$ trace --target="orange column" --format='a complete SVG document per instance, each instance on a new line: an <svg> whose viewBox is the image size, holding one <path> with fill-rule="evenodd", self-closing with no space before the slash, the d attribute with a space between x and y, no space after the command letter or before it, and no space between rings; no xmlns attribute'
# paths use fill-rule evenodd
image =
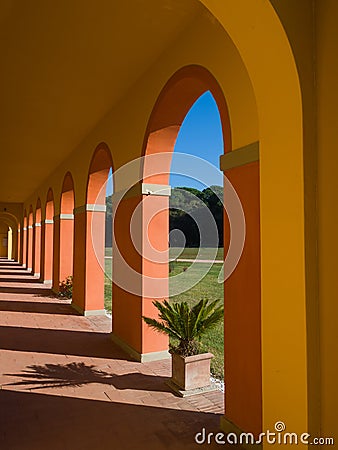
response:
<svg viewBox="0 0 338 450"><path fill-rule="evenodd" d="M12 240L12 259L15 259L13 260L18 261L19 256L18 249L18 235L13 229Z"/></svg>
<svg viewBox="0 0 338 450"><path fill-rule="evenodd" d="M141 361L160 359L167 357L168 341L167 337L151 330L142 320L142 316L157 317L157 309L153 306L152 301L168 298L168 234L169 230L168 215L168 197L157 195L144 195L140 194L124 199L114 206L114 231L115 245L113 245L113 340L135 358Z"/></svg>
<svg viewBox="0 0 338 450"><path fill-rule="evenodd" d="M104 288L105 274L104 270L105 228L105 205L95 205L87 204L74 210L75 219L74 224L74 264L73 293L72 306L83 315L96 315L105 314L104 307Z"/></svg>
<svg viewBox="0 0 338 450"><path fill-rule="evenodd" d="M224 288L225 312L224 326L225 330L225 378L226 382L225 403L225 425L228 420L242 430L253 432L257 434L262 431L262 383L261 360L261 285L260 262L260 212L259 181L259 163L256 161L225 171L225 175L234 187L240 199L245 216L246 228L245 244L241 258L233 273L225 282ZM225 218L225 235L224 249L226 253L229 237L229 225ZM225 205L227 202L227 192L225 188Z"/></svg>
<svg viewBox="0 0 338 450"><path fill-rule="evenodd" d="M54 217L54 243L53 260L54 260L53 267L53 286L52 288L54 292L59 292L59 283L73 274L73 247L74 225L74 218L73 214L61 214Z"/></svg>
<svg viewBox="0 0 338 450"><path fill-rule="evenodd" d="M28 225L27 229L28 239L27 262L27 270L32 270L33 260L33 227L32 225Z"/></svg>
<svg viewBox="0 0 338 450"><path fill-rule="evenodd" d="M47 284L52 284L53 253L53 228L54 224L53 220L47 219L42 221L41 226L41 250L40 273L40 280Z"/></svg>
<svg viewBox="0 0 338 450"><path fill-rule="evenodd" d="M23 227L23 238L22 243L23 241L22 256L22 263L23 267L27 267L27 227Z"/></svg>
<svg viewBox="0 0 338 450"><path fill-rule="evenodd" d="M41 252L41 223L35 223L34 230L34 257L33 266L34 276L36 276L40 277L40 272Z"/></svg>
<svg viewBox="0 0 338 450"><path fill-rule="evenodd" d="M21 255L21 232L20 228L18 228L17 235L17 260L20 264L22 262Z"/></svg>

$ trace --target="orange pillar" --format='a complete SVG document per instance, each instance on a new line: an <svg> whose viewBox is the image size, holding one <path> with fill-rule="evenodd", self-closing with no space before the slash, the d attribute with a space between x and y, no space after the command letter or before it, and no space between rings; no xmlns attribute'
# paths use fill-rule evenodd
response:
<svg viewBox="0 0 338 450"><path fill-rule="evenodd" d="M254 161L225 171L225 175L235 189L241 202L245 217L246 229L244 248L238 264L231 276L225 281L224 288L225 314L224 324L225 334L225 378L226 382L225 403L225 413L224 426L229 432L228 424L234 424L241 430L253 432L257 435L262 431L262 383L261 360L261 284L260 261L260 207L259 184L259 161ZM225 235L224 249L226 254L229 237L229 225L225 217ZM227 192L225 188L225 206L227 203Z"/></svg>
<svg viewBox="0 0 338 450"><path fill-rule="evenodd" d="M104 307L104 288L105 274L104 270L105 228L105 205L98 205L86 204L74 210L75 221L74 222L74 264L73 293L72 306L79 312L87 316L105 314Z"/></svg>
<svg viewBox="0 0 338 450"><path fill-rule="evenodd" d="M19 256L18 255L18 235L13 228L12 233L12 259L16 261L18 261Z"/></svg>
<svg viewBox="0 0 338 450"><path fill-rule="evenodd" d="M53 268L53 284L52 288L54 292L59 292L59 283L64 280L69 276L72 276L73 272L73 254L74 218L73 214L61 214L54 217L54 242L53 261L54 259Z"/></svg>
<svg viewBox="0 0 338 450"><path fill-rule="evenodd" d="M35 223L34 228L34 257L33 266L34 276L36 276L40 277L40 272L41 252L41 223Z"/></svg>
<svg viewBox="0 0 338 450"><path fill-rule="evenodd" d="M50 219L42 220L41 227L41 250L40 273L40 280L44 282L42 283L49 284L53 283L52 282L53 257L53 233L54 221Z"/></svg>
<svg viewBox="0 0 338 450"><path fill-rule="evenodd" d="M21 255L21 230L22 229L18 228L17 233L17 260L20 264L22 262Z"/></svg>
<svg viewBox="0 0 338 450"><path fill-rule="evenodd" d="M33 257L33 227L32 225L28 225L27 229L28 239L27 262L27 270L32 271Z"/></svg>
<svg viewBox="0 0 338 450"><path fill-rule="evenodd" d="M27 228L25 225L22 230L23 230L23 237L22 259L22 263L23 267L27 267Z"/></svg>
<svg viewBox="0 0 338 450"><path fill-rule="evenodd" d="M118 205L113 205L114 217L114 228L115 246L113 243L113 331L112 336L114 341L136 359L142 361L161 359L168 357L168 341L167 337L152 330L143 322L142 315L150 317L158 317L158 310L152 305L152 300L161 300L168 297L168 235L169 231L168 212L168 196L158 195L152 195L137 194L128 198L124 198Z"/></svg>

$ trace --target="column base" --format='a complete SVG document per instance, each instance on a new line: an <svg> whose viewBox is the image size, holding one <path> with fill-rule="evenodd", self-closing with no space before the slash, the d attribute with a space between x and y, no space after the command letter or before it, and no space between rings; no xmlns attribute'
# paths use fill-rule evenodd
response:
<svg viewBox="0 0 338 450"><path fill-rule="evenodd" d="M52 284L52 280L43 280L43 284Z"/></svg>
<svg viewBox="0 0 338 450"><path fill-rule="evenodd" d="M40 277L40 273L34 273L34 277Z"/></svg>
<svg viewBox="0 0 338 450"><path fill-rule="evenodd" d="M171 357L171 356L168 350L161 351L157 352L143 353L143 354L138 352L113 333L111 333L111 337L113 342L118 346L133 359L141 363L146 362L156 361L166 359Z"/></svg>
<svg viewBox="0 0 338 450"><path fill-rule="evenodd" d="M80 314L86 317L93 316L99 316L106 315L106 313L104 309L102 310L84 310L80 307L79 306L72 302L71 305L73 309L74 309Z"/></svg>
<svg viewBox="0 0 338 450"><path fill-rule="evenodd" d="M236 435L238 439L238 444L243 448L248 450L254 448L258 450L262 450L263 446L262 443L258 444L255 443L256 437L253 438L253 443L251 443L251 431L245 432L238 427L238 426L234 424L223 415L220 420L220 427L223 432L227 435L230 433Z"/></svg>

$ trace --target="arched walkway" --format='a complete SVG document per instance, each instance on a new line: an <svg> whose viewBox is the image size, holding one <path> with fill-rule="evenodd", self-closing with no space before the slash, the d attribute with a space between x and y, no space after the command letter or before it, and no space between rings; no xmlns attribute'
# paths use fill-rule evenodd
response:
<svg viewBox="0 0 338 450"><path fill-rule="evenodd" d="M223 116L226 151L220 166L237 190L245 212L247 229L246 246L240 263L225 287L226 301L237 298L228 305L229 325L226 329L226 350L228 378L227 405L225 428L232 422L244 430L272 429L276 421L283 419L289 428L300 434L311 428L319 429L318 388L319 371L328 372L325 366L316 364L318 345L318 322L313 305L306 298L305 248L308 226L304 216L304 181L304 173L303 137L311 123L303 124L303 89L309 83L315 99L316 93L308 78L300 85L297 65L285 30L287 25L280 21L270 1L199 0L210 12L199 10L185 33L161 54L140 78L121 101L83 140L53 173L52 186L54 190L66 171L75 169L82 158L87 165L89 150L104 139L116 153L117 167L140 156L146 156L146 162L141 171L141 183L131 183L131 191L120 204L115 216L115 235L123 257L142 276L137 279L137 295L114 285L114 339L141 360L166 356L167 341L163 338L154 338L142 322L141 316L154 314L149 290L166 295L166 284L162 281L167 270L166 244L162 238L151 240L153 246L162 251L162 259L155 264L149 259L148 236L163 236L162 230L167 229L167 180L163 174L169 172L170 156L181 121L197 94L207 88L211 90L222 114L222 100L205 81L202 74L174 78L166 85L167 80L187 64L200 62L218 81L220 89L227 101L228 119ZM93 209L83 190L83 178L77 174L82 190L77 199L75 217L74 306L84 314L103 311L93 298L89 269L96 270L89 230L92 226L92 218L104 208ZM21 260L25 266L30 266L30 205L37 201L37 197L25 199L22 227ZM218 21L224 32L211 48L195 45L193 30L200 37L207 27L193 27L204 22L210 24ZM141 252L134 251L134 245L127 232L132 219L137 230L136 237ZM311 33L308 37L312 60L317 50ZM147 164L156 154L162 154L158 164ZM114 275L117 282L124 274L117 270ZM36 195L45 195L45 182ZM290 22L295 19L290 2ZM241 358L231 358L239 349ZM55 274L53 283L57 286L59 275ZM150 112L157 98L157 103L149 120ZM134 289L134 280L129 278L129 285ZM102 105L101 111L108 111L108 105ZM306 107L313 115L310 101ZM143 134L145 139L142 153L141 142ZM334 310L330 301L328 311ZM324 389L327 398L331 391ZM161 152L164 147L169 155Z"/></svg>

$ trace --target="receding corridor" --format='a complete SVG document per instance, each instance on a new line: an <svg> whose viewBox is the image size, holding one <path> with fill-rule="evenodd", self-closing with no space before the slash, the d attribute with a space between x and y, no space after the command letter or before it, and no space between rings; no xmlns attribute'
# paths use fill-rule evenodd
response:
<svg viewBox="0 0 338 450"><path fill-rule="evenodd" d="M0 425L0 449L5 450L33 450L138 449L176 449L205 447L194 443L194 435L204 427L209 431L217 432L223 408L223 394L217 391L184 399L174 396L166 387L164 382L170 375L169 361L146 363L133 362L113 344L110 338L111 320L106 316L82 317L73 311L68 301L57 298L51 293L50 286L42 284L17 263L1 259L0 264ZM214 446L205 444L208 449Z"/></svg>

